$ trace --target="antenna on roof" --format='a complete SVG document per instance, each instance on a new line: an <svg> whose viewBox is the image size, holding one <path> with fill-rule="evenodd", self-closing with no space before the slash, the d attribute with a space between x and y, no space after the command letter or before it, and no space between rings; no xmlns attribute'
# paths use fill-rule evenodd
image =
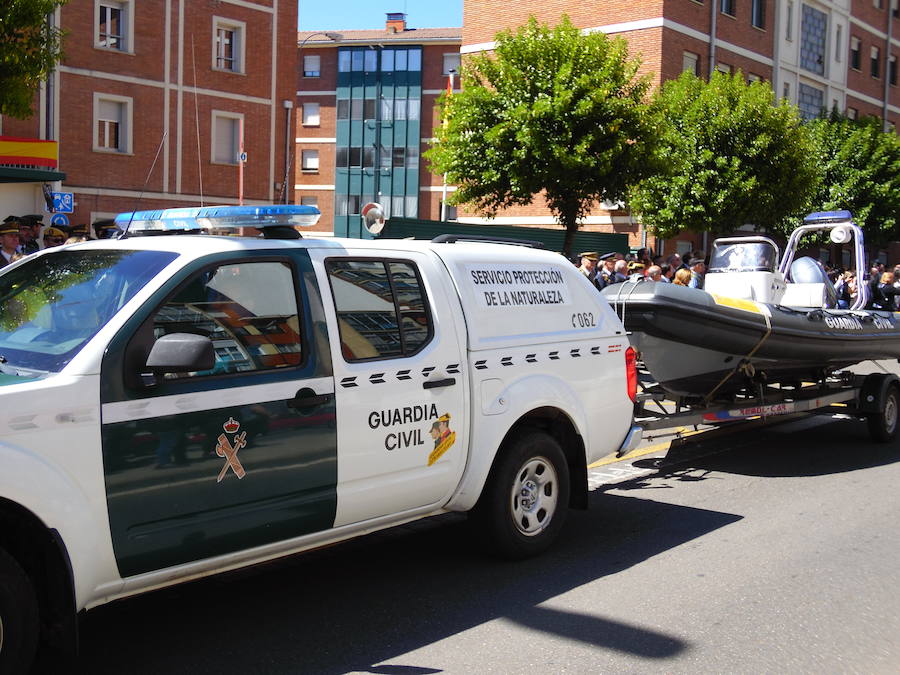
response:
<svg viewBox="0 0 900 675"><path fill-rule="evenodd" d="M142 198L151 177L160 153L168 134L168 130L165 130L162 136L155 156L141 191L135 205L135 210L132 211L131 218L122 233L118 238L125 238L128 232L128 228L133 220L136 209Z"/></svg>

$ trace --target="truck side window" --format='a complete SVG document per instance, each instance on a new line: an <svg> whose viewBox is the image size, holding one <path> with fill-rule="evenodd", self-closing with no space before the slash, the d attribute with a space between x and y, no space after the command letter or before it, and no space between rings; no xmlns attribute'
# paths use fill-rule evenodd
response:
<svg viewBox="0 0 900 675"><path fill-rule="evenodd" d="M408 262L371 259L363 260L347 260L329 259L326 263L340 331L342 352L347 361L410 356L420 350L430 339L432 334L430 316L421 281L415 266Z"/></svg>
<svg viewBox="0 0 900 675"><path fill-rule="evenodd" d="M201 272L178 290L156 313L153 326L155 339L170 333L194 333L212 338L217 361L212 371L174 374L166 374L167 379L273 369L300 365L302 361L302 344L294 278L288 265L281 262L253 262L228 264Z"/></svg>

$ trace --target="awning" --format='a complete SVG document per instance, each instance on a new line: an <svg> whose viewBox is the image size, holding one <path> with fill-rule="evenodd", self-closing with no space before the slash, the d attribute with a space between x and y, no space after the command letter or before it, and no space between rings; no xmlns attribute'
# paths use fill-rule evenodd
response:
<svg viewBox="0 0 900 675"><path fill-rule="evenodd" d="M0 183L52 182L55 181L64 181L66 177L66 173L48 169L7 167L0 166Z"/></svg>

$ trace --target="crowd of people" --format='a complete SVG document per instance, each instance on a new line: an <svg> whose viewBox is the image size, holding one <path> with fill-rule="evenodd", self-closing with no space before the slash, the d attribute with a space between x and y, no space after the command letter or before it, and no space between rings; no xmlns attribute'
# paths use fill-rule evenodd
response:
<svg viewBox="0 0 900 675"><path fill-rule="evenodd" d="M41 249L89 240L91 234L87 225L78 225L68 228L44 225L43 216L38 213L20 216L14 215L7 216L0 225L0 268ZM95 237L100 238L113 235L117 228L105 222L95 223Z"/></svg>
<svg viewBox="0 0 900 675"><path fill-rule="evenodd" d="M683 257L676 252L668 256L650 257L648 249L642 247L634 254L625 254L614 252L602 254L595 252L584 252L579 255L579 270L600 290L611 285L624 282L630 279L641 278L646 281L669 283L702 289L706 270L705 253L701 251L694 251Z"/></svg>
<svg viewBox="0 0 900 675"><path fill-rule="evenodd" d="M668 283L702 289L706 272L705 252L693 251L683 257L677 253L666 256L650 257L647 248L640 248L635 254L584 252L579 255L579 270L600 290L611 285L637 279L648 281ZM889 269L881 262L872 265L869 271L867 309L900 311L900 263ZM824 269L834 286L837 296L837 308L849 309L858 297L858 283L855 271L823 265Z"/></svg>

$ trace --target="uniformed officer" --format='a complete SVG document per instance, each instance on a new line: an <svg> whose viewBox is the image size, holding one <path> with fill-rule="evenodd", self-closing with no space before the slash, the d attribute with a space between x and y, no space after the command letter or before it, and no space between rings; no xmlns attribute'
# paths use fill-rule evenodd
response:
<svg viewBox="0 0 900 675"><path fill-rule="evenodd" d="M598 257L601 265L597 272L596 285L601 289L610 284L614 275L614 268L616 260L616 252L608 252Z"/></svg>
<svg viewBox="0 0 900 675"><path fill-rule="evenodd" d="M18 220L7 220L0 228L0 267L4 267L10 263L17 252L17 248L20 241L19 237Z"/></svg>
<svg viewBox="0 0 900 675"><path fill-rule="evenodd" d="M596 265L599 256L597 252L584 252L580 254L581 265L578 269L589 281L594 282L596 274Z"/></svg>
<svg viewBox="0 0 900 675"><path fill-rule="evenodd" d="M43 216L40 214L30 214L19 217L19 233L21 241L20 252L26 255L36 252L42 248L40 240L41 229L43 222Z"/></svg>

